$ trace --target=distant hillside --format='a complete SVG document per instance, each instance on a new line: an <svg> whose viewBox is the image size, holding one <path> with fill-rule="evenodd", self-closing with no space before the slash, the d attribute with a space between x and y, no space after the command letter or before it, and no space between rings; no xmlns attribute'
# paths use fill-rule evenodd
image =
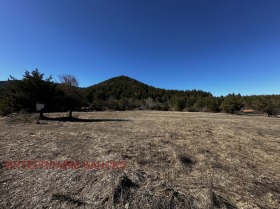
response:
<svg viewBox="0 0 280 209"><path fill-rule="evenodd" d="M121 110L137 108L150 109L159 109L163 110L178 109L176 106L180 105L177 100L180 99L181 103L185 103L186 99L190 98L188 101L189 107L193 106L197 98L211 98L213 97L211 93L196 90L188 91L167 90L153 87L126 76L120 76L118 77L112 78L98 84L89 87L82 90L85 96L87 105L92 105L94 109L102 109L106 108L113 109L121 109ZM197 107L202 109L202 106L198 104ZM185 106L181 105L184 110Z"/></svg>
<svg viewBox="0 0 280 209"><path fill-rule="evenodd" d="M0 87L6 85L8 81L0 81Z"/></svg>
<svg viewBox="0 0 280 209"><path fill-rule="evenodd" d="M87 88L86 87L86 92L90 94L97 94L97 98L98 97L105 100L111 97L113 97L117 99L126 98L132 98L139 99L148 98L149 94L149 92L151 92L158 89L151 86L147 85L129 77L125 76L118 76L120 77L115 77L107 80L100 83Z"/></svg>

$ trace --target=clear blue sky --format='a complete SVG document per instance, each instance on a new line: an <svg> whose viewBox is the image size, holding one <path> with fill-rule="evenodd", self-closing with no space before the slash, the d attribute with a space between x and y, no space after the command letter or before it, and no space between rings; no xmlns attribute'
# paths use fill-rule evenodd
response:
<svg viewBox="0 0 280 209"><path fill-rule="evenodd" d="M82 87L95 84L109 78L121 75L126 75L153 86L162 88L186 90L197 89L211 92L215 95L224 95L234 92L244 95L257 94L280 94L280 0L274 0L139 0L8 0L0 0L0 80L5 80L11 75L17 78L22 78L25 70L31 71L37 68L46 75L53 75L54 80L58 81L57 75L67 73L77 77Z"/></svg>

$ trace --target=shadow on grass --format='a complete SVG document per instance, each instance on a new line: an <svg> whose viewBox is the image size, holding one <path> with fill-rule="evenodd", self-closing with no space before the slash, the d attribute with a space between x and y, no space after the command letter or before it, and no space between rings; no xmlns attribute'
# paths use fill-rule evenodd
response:
<svg viewBox="0 0 280 209"><path fill-rule="evenodd" d="M52 121L69 122L110 122L110 121L114 122L129 121L128 119L110 119L102 118L98 119L100 118L90 119L86 119L71 117L64 117L52 118L48 117L44 117L39 120L46 121Z"/></svg>

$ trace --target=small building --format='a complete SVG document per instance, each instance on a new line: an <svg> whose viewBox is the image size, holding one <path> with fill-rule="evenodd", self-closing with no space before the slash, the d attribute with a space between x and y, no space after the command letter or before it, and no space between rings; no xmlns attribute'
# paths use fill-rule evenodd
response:
<svg viewBox="0 0 280 209"><path fill-rule="evenodd" d="M256 112L252 109L243 109L242 112L245 113L253 113Z"/></svg>

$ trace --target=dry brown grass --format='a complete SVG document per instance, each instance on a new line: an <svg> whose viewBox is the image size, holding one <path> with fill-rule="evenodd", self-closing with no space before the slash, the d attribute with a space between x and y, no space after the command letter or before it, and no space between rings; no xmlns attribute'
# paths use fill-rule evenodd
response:
<svg viewBox="0 0 280 209"><path fill-rule="evenodd" d="M129 111L125 112L107 112L77 113L79 118L92 120L82 120L74 122L64 121L42 121L38 124L29 120L19 120L8 118L0 118L0 156L1 162L0 167L1 183L0 193L1 199L0 208L171 208L192 208L196 209L215 208L246 208L275 209L280 207L280 119L261 116L243 116L220 114L142 111ZM99 160L103 161L112 160L127 160L127 167L123 170L56 170L39 169L35 170L23 169L5 170L5 162L9 160L25 160ZM47 115L54 118L62 115L57 113Z"/></svg>

